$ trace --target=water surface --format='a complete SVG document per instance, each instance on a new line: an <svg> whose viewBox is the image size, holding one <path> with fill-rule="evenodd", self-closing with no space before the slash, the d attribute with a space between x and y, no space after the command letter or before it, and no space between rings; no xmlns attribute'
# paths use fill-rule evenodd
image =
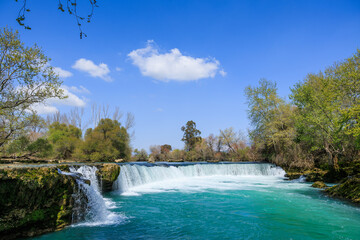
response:
<svg viewBox="0 0 360 240"><path fill-rule="evenodd" d="M57 232L41 236L35 239L215 239L360 239L360 209L344 202L328 198L320 190L312 188L309 183L283 180L284 171L269 164L231 164L171 165L151 166L127 164L122 166L121 174L116 185L117 190L105 195L102 201L106 204L98 204L99 208L103 208L90 219L84 222Z"/></svg>

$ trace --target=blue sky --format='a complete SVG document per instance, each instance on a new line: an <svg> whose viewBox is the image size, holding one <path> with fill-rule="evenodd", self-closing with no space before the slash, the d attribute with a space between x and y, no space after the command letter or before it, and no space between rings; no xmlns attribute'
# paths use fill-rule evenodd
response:
<svg viewBox="0 0 360 240"><path fill-rule="evenodd" d="M189 120L195 121L203 137L229 127L245 131L250 127L247 117L247 108L244 90L247 85L256 85L260 77L278 82L279 95L286 97L295 83L302 80L308 73L317 72L338 61L351 56L360 46L360 1L332 0L290 1L247 1L163 0L99 1L92 22L83 26L83 31L89 36L81 41L74 17L57 10L57 1L27 1L31 11L27 15L26 22L33 29L28 31L21 28L15 21L21 4L14 1L0 0L0 27L8 26L19 30L22 41L27 45L38 44L52 60L51 65L66 71L59 70L66 90L70 97L64 102L50 101L46 108L42 107L40 111L68 111L75 106L84 107L89 116L92 103L108 104L112 107L118 106L124 113L131 112L135 115L135 137L132 143L133 147L149 149L150 145L170 144L175 148L183 148L181 127ZM88 15L88 1L79 1L80 15Z"/></svg>

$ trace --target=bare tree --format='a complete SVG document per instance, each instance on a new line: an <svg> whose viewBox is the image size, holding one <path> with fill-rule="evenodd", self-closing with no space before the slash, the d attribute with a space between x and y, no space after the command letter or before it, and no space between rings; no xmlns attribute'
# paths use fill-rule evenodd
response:
<svg viewBox="0 0 360 240"><path fill-rule="evenodd" d="M90 122L91 121L87 120L84 116L85 114L85 109L83 108L74 107L70 112L69 119L70 124L77 127L77 128L81 129L82 133L87 128Z"/></svg>
<svg viewBox="0 0 360 240"><path fill-rule="evenodd" d="M219 137L216 137L215 141L216 139L216 152L221 152L222 149L224 144L223 141L223 139Z"/></svg>
<svg viewBox="0 0 360 240"><path fill-rule="evenodd" d="M225 146L227 147L229 151L234 152L236 152L237 149L236 145L237 143L240 139L237 133L236 133L232 127L226 129L223 131L224 130L220 130L220 137L223 141Z"/></svg>
<svg viewBox="0 0 360 240"><path fill-rule="evenodd" d="M93 103L91 107L92 117L93 127L95 128L98 124L101 118L101 107L96 104L95 102L94 105Z"/></svg>
<svg viewBox="0 0 360 240"><path fill-rule="evenodd" d="M205 140L208 146L208 147L211 151L213 153L215 149L216 141L216 136L215 138L214 134L210 134Z"/></svg>
<svg viewBox="0 0 360 240"><path fill-rule="evenodd" d="M116 105L113 115L113 120L121 121L119 120L122 118L123 114L120 110L121 109L117 106Z"/></svg>
<svg viewBox="0 0 360 240"><path fill-rule="evenodd" d="M64 124L68 124L70 123L68 117L65 113L63 114L62 115L60 111L58 111L52 114L47 115L46 118L46 125L50 125L55 122L64 123Z"/></svg>
<svg viewBox="0 0 360 240"><path fill-rule="evenodd" d="M135 119L134 115L130 112L128 112L127 115L125 125L125 127L127 130L134 127L135 125Z"/></svg>
<svg viewBox="0 0 360 240"><path fill-rule="evenodd" d="M104 104L100 107L102 108L102 113L101 118L109 118L109 104Z"/></svg>

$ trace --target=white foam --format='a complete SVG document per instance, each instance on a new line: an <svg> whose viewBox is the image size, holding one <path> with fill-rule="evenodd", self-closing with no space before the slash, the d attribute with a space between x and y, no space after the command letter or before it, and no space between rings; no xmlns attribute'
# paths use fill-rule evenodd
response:
<svg viewBox="0 0 360 240"><path fill-rule="evenodd" d="M283 180L285 172L282 169L270 164L198 164L200 165L181 166L177 167L173 166L168 167L164 166L157 166L151 167L135 165L125 165L121 167L120 175L115 186L121 195L130 196L135 196L147 193L155 193L172 191L195 192L199 192L214 189L218 190L253 189L259 189L269 187L269 185L274 185L278 182Z"/></svg>
<svg viewBox="0 0 360 240"><path fill-rule="evenodd" d="M90 186L87 184L77 179L79 190L78 199L75 199L75 203L77 200L79 205L83 204L80 202L85 200L81 198L80 191L86 195L87 200L86 205L85 212L81 212L83 208L79 207L80 211L75 212L72 217L77 219L75 220L85 220L85 222L81 222L74 225L75 226L99 226L114 225L122 223L126 220L126 216L122 214L111 212L110 209L117 208L116 204L109 199L102 196L100 192L100 186L96 175L96 171L99 170L94 166L82 166L76 170L74 167L69 168L71 172L80 174L84 178L90 180ZM81 215L79 216L74 216L74 215Z"/></svg>
<svg viewBox="0 0 360 240"><path fill-rule="evenodd" d="M299 182L301 183L306 182L306 176L302 175L299 177L299 178L291 180L291 182L296 182L294 183Z"/></svg>

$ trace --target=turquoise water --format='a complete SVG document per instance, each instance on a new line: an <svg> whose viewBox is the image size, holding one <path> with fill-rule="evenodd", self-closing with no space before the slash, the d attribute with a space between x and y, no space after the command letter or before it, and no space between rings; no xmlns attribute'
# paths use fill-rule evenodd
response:
<svg viewBox="0 0 360 240"><path fill-rule="evenodd" d="M360 239L360 209L346 203L326 197L320 190L312 188L309 183L293 182L284 180L282 171L269 165L250 164L246 165L234 164L223 166L213 164L201 166L165 167L127 166L122 168L122 174L116 187L118 190L104 196L106 217L95 221L89 220L57 232L41 236L35 239L211 239ZM128 183L124 185L124 179L128 179Z"/></svg>

